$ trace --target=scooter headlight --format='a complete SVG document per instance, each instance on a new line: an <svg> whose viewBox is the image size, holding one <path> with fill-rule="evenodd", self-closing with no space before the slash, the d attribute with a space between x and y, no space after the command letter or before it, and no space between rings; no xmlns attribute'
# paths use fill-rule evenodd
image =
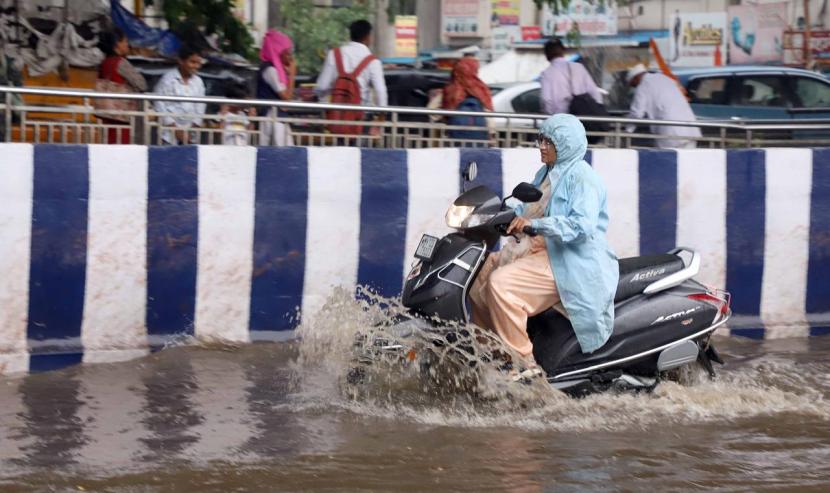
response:
<svg viewBox="0 0 830 493"><path fill-rule="evenodd" d="M451 205L448 210L445 216L447 226L455 229L465 227L464 222L472 213L475 207L471 206L461 206Z"/></svg>

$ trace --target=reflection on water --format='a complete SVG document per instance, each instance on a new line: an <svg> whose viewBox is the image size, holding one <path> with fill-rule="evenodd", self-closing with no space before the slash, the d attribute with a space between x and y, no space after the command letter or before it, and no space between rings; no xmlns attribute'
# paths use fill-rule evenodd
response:
<svg viewBox="0 0 830 493"><path fill-rule="evenodd" d="M149 434L139 440L148 448L145 460L157 459L161 461L174 457L200 438L192 429L204 421L200 410L194 407L192 400L194 394L199 390L189 358L161 358L153 368L143 369L141 378L144 397L140 420Z"/></svg>
<svg viewBox="0 0 830 493"><path fill-rule="evenodd" d="M602 395L574 401L550 390L532 389L534 399L521 399L522 387L504 402L448 394L410 385L388 385L369 399L354 400L342 391L344 354L354 330L374 315L333 302L336 323L310 324L303 329L304 343L263 343L237 347L177 347L132 362L84 366L50 373L0 379L0 490L5 491L161 491L226 491L324 489L354 490L553 491L641 490L644 483L669 491L715 488L726 491L750 491L768 487L791 491L824 490L830 485L830 338L770 341L719 339L718 344L728 363L715 383L702 379L690 385L662 383L652 395Z"/></svg>
<svg viewBox="0 0 830 493"><path fill-rule="evenodd" d="M85 404L80 398L80 382L69 373L59 386L55 386L52 380L46 376L35 376L24 380L17 390L18 397L22 404L22 410L18 417L20 421L19 436L30 438L29 444L20 448L24 455L21 459L12 459L16 463L45 468L64 467L74 462L76 458L75 454L78 448L83 446L88 440L83 422L78 418L78 410Z"/></svg>

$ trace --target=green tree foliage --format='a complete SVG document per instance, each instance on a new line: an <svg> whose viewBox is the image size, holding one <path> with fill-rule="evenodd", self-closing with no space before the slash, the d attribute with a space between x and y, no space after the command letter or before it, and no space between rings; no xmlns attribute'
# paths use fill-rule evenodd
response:
<svg viewBox="0 0 830 493"><path fill-rule="evenodd" d="M227 53L235 53L251 59L256 55L253 38L247 26L234 13L234 0L161 0L161 11L171 30L185 42L194 43L199 33L209 36L215 34L221 50Z"/></svg>
<svg viewBox="0 0 830 493"><path fill-rule="evenodd" d="M396 15L415 15L416 11L416 0L388 0L386 11L387 15L387 19L390 24L394 24Z"/></svg>
<svg viewBox="0 0 830 493"><path fill-rule="evenodd" d="M324 60L327 50L348 40L349 36L348 27L353 21L361 19L372 20L373 6L371 1L354 1L350 7L330 8L315 8L312 0L282 0L280 4L282 16L285 24L283 31L293 39L295 46L295 56L297 60L299 73L310 74L318 73Z"/></svg>

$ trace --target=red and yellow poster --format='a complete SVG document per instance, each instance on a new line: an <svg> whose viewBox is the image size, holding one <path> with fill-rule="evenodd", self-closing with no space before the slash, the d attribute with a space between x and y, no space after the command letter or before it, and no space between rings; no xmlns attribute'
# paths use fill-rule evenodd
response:
<svg viewBox="0 0 830 493"><path fill-rule="evenodd" d="M519 0L492 0L492 9L491 24L493 27L512 26L519 26L520 5Z"/></svg>
<svg viewBox="0 0 830 493"><path fill-rule="evenodd" d="M417 16L395 16L395 55L399 57L417 57Z"/></svg>

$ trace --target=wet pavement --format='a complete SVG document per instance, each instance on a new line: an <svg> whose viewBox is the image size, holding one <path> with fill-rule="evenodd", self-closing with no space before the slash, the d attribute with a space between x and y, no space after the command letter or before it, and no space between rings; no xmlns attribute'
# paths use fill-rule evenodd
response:
<svg viewBox="0 0 830 493"><path fill-rule="evenodd" d="M355 399L343 390L343 376L336 356L337 344L263 343L233 347L211 345L170 348L138 360L114 364L81 365L57 372L0 378L0 491L101 491L124 492L201 491L645 491L830 491L830 337L765 341L716 337L717 346L728 361L715 382L699 377L683 384L661 383L652 395L602 395L576 400L536 387L485 399L435 393L427 388L386 388L370 398Z"/></svg>

